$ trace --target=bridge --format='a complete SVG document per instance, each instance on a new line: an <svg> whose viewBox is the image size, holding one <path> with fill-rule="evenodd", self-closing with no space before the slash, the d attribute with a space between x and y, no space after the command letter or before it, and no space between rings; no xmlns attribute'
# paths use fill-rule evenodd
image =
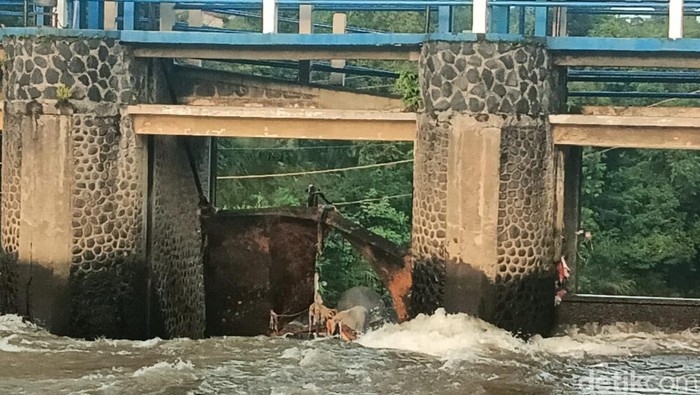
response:
<svg viewBox="0 0 700 395"><path fill-rule="evenodd" d="M697 92L577 91L566 87L580 81L659 82L700 82L700 38L684 37L684 20L700 15L700 2L676 0L613 1L595 0L405 0L188 0L182 1L0 0L0 16L22 26L2 28L3 90L2 247L17 278L0 278L0 289L18 287L15 306L32 306L32 315L58 333L75 333L70 326L91 327L86 336L129 322L143 331L113 336L202 336L207 326L213 286L205 263L228 257L239 263L281 244L267 228L250 219L220 213L223 224L235 219L252 225L237 232L235 246L206 232L205 214L215 179L214 138L236 137L413 141L415 145L413 233L410 283L398 264L385 273L385 284L401 284L393 299L406 303L410 288L412 314L438 306L479 316L516 333L549 333L554 323L552 261L564 255L575 272L579 213L581 146L699 149L697 109L626 109L587 107L579 114L567 114L567 97L611 97L700 98ZM412 61L419 71L423 108L407 113L399 99L355 92L344 87L346 75L397 77L396 71L348 65L353 60ZM667 16L666 38L568 37L568 19L587 14ZM348 24L347 12L412 13L426 18L421 31L378 31ZM202 59L294 69L297 79L283 81L203 69ZM269 272L246 273L251 284L237 283L234 297L280 281ZM214 16L253 21L258 31L212 26L203 21ZM329 224L318 217L281 215L305 234L310 222ZM320 84L311 80L311 70L331 72L330 83ZM565 313L587 301L573 298L559 309ZM394 257L403 254L374 239L373 256L379 244ZM145 309L132 313L126 307L146 298ZM560 313L560 323L575 322L580 316ZM678 309L698 308L685 300L676 303ZM210 317L234 306L223 303ZM217 257L207 242L217 239ZM679 318L677 326L698 325ZM112 290L110 298L94 296ZM321 15L333 23L318 22Z"/></svg>

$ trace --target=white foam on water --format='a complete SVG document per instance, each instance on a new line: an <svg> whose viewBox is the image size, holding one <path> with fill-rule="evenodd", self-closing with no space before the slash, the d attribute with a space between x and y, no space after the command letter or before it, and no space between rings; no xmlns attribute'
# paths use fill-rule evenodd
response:
<svg viewBox="0 0 700 395"><path fill-rule="evenodd" d="M10 341L16 339L19 335L14 334L4 337L0 337L0 351L7 352L17 353L18 352L38 352L43 350L38 350L30 348L18 346L10 343Z"/></svg>
<svg viewBox="0 0 700 395"><path fill-rule="evenodd" d="M432 316L421 315L410 321L399 324L390 324L366 334L357 340L360 345L371 348L379 348L401 350L422 353L448 359L478 359L489 356L496 352L511 352L535 357L551 355L563 356L571 358L584 358L590 356L648 355L654 353L700 353L700 333L692 330L674 333L665 332L651 326L642 324L588 325L582 328L572 328L562 336L546 338L535 336L528 342L514 337L508 332L476 318L463 314L446 314L445 309L438 309Z"/></svg>
<svg viewBox="0 0 700 395"><path fill-rule="evenodd" d="M388 348L423 353L444 358L455 353L477 354L493 349L505 349L513 351L525 349L525 343L513 337L506 331L498 328L479 319L463 314L446 314L445 309L439 309L431 316L421 314L414 319L400 324L392 324L384 326L375 331L369 332L356 341L361 345L372 348Z"/></svg>
<svg viewBox="0 0 700 395"><path fill-rule="evenodd" d="M333 363L332 355L328 352L323 350L317 349L308 349L303 351L303 357L299 362L299 366L304 367L317 366L321 366L326 364Z"/></svg>
<svg viewBox="0 0 700 395"><path fill-rule="evenodd" d="M36 330L41 330L38 326L30 322L25 322L21 316L13 314L6 315L0 315L0 332L24 333L38 331Z"/></svg>
<svg viewBox="0 0 700 395"><path fill-rule="evenodd" d="M285 349L281 354L280 358L285 359L299 359L303 356L300 349L296 347L291 347L293 348Z"/></svg>
<svg viewBox="0 0 700 395"><path fill-rule="evenodd" d="M193 370L194 366L192 362L179 360L171 363L163 361L157 363L153 365L140 368L132 374L132 377L140 377L145 376L151 374L160 374L168 372L176 371L180 371Z"/></svg>

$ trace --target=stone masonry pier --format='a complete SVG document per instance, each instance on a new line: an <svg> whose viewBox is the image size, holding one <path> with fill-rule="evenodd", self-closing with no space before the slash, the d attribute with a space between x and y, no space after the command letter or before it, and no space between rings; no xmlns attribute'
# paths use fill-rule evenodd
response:
<svg viewBox="0 0 700 395"><path fill-rule="evenodd" d="M19 262L15 284L17 311L48 327L53 333L83 336L142 337L149 335L200 337L204 331L204 296L197 210L198 198L181 137L161 136L152 139L137 138L123 110L126 105L140 103L169 103L160 60L135 59L127 47L108 37L75 37L5 36L3 43L6 56L3 69L3 87L5 99L5 123L3 128L2 207L2 248ZM208 140L200 139L191 146L206 186L209 169ZM162 327L147 328L147 315L161 317Z"/></svg>
<svg viewBox="0 0 700 395"><path fill-rule="evenodd" d="M481 317L511 331L527 334L549 332L553 318L553 262L555 257L553 141L547 115L563 109L565 85L546 48L540 45L502 42L451 43L445 42L428 42L423 45L419 66L424 107L419 114L414 174L413 252L416 256L415 282L426 282L432 277L442 278L444 286L429 288L435 296L422 300L426 306L443 305L450 312L464 312Z"/></svg>

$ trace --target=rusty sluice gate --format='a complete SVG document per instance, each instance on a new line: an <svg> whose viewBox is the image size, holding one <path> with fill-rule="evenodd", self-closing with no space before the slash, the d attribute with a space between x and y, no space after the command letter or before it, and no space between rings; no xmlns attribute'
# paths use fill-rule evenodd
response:
<svg viewBox="0 0 700 395"><path fill-rule="evenodd" d="M395 310L399 321L407 320L409 313L409 300L412 283L412 261L408 251L348 220L337 212L314 207L287 207L279 208L233 211L222 211L203 217L202 224L205 240L204 263L204 281L206 293L207 336L236 335L258 335L270 333L270 310L280 315L280 327L292 320L285 316L305 311L314 301L314 280L317 243L333 229L338 232L369 261L392 296Z"/></svg>

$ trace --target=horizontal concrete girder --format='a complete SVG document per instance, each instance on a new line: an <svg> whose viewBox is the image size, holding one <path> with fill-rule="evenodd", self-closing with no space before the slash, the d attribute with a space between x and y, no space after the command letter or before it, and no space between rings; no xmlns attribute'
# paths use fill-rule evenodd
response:
<svg viewBox="0 0 700 395"><path fill-rule="evenodd" d="M550 115L549 119L553 127L554 143L559 145L635 148L648 149L700 149L700 118L691 116L680 117L658 116L620 116L598 115Z"/></svg>
<svg viewBox="0 0 700 395"><path fill-rule="evenodd" d="M224 137L248 137L304 139L402 141L414 141L416 134L416 117L415 113L355 110L265 108L169 105L137 105L128 107L127 112L132 118L136 134Z"/></svg>
<svg viewBox="0 0 700 395"><path fill-rule="evenodd" d="M420 55L418 51L397 50L389 48L343 49L311 48L299 47L279 48L257 47L243 47L232 50L231 48L175 45L165 46L142 46L134 48L133 52L136 57L151 58L181 58L227 60L313 60L336 59L377 60L390 60L417 61Z"/></svg>
<svg viewBox="0 0 700 395"><path fill-rule="evenodd" d="M583 106L581 111L583 115L621 116L664 117L700 117L700 107L670 107L626 106Z"/></svg>

